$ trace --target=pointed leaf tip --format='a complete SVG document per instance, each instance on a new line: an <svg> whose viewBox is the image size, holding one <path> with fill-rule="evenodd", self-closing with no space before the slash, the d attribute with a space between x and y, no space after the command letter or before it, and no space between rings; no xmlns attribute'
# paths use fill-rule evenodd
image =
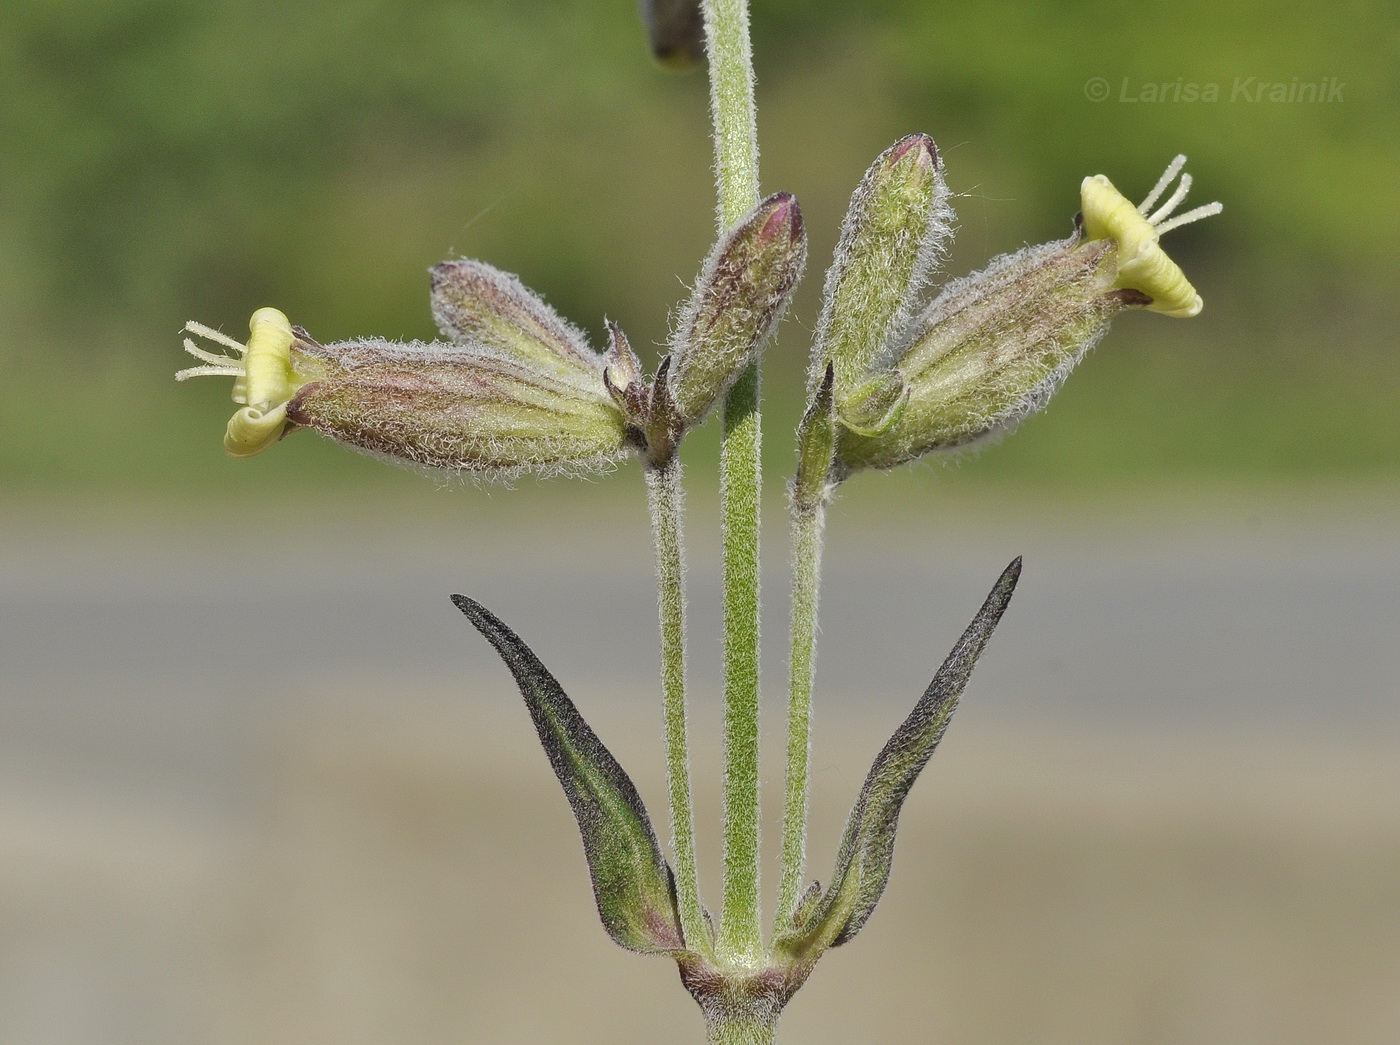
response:
<svg viewBox="0 0 1400 1045"><path fill-rule="evenodd" d="M460 595L451 595L452 601L491 644L513 674L552 766L566 794L579 825L600 916L606 930L621 947L644 953L675 953L685 948L677 910L673 878L634 784L536 655L502 622L473 599Z"/></svg>

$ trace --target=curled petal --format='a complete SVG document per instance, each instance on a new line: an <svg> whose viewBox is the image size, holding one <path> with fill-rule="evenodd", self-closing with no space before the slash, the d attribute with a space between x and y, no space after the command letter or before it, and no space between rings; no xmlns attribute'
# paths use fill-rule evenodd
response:
<svg viewBox="0 0 1400 1045"><path fill-rule="evenodd" d="M1160 246L1160 236L1170 230L1222 211L1222 205L1217 202L1198 207L1174 218L1169 218L1185 198L1191 184L1190 175L1180 174L1187 158L1177 155L1147 198L1136 207L1116 189L1104 174L1085 178L1080 188L1086 240L1115 240L1118 248L1118 273L1116 287L1137 290L1152 299L1147 308L1173 317L1188 318L1200 313L1203 301L1181 270ZM1177 189L1157 211L1148 213L1179 173L1182 177Z"/></svg>

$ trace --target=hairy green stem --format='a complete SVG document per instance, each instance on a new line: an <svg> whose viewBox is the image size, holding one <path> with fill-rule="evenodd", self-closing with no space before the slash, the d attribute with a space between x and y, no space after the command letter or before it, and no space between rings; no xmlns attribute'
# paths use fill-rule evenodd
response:
<svg viewBox="0 0 1400 1045"><path fill-rule="evenodd" d="M723 522L724 650L724 891L720 935L721 952L736 959L757 958L761 952L759 877L759 504L760 475L759 460L760 424L757 369L750 368L725 402L721 500Z"/></svg>
<svg viewBox="0 0 1400 1045"><path fill-rule="evenodd" d="M710 78L710 90L718 189L718 218L721 231L730 227L759 201L758 158L753 74L747 0L704 0L704 18Z"/></svg>
<svg viewBox="0 0 1400 1045"><path fill-rule="evenodd" d="M792 560L792 597L791 601L788 726L781 876L775 933L789 925L803 888L809 797L811 710L817 625L820 569L826 508L824 503L802 504L794 497L791 508Z"/></svg>
<svg viewBox="0 0 1400 1045"><path fill-rule="evenodd" d="M723 837L724 876L718 952L737 961L757 961L762 953L759 893L759 804L758 721L759 589L758 562L760 467L759 381L757 364L748 366L724 402L721 460L721 512L723 528L724 675L724 814ZM704 20L709 63L716 162L720 230L731 226L759 202L753 78L746 0L704 0Z"/></svg>
<svg viewBox="0 0 1400 1045"><path fill-rule="evenodd" d="M774 1045L779 1013L776 1007L762 1004L756 1005L740 1005L717 1012L706 1012L707 1045Z"/></svg>
<svg viewBox="0 0 1400 1045"><path fill-rule="evenodd" d="M682 929L688 946L700 954L709 954L712 947L699 895L689 757L685 687L685 621L683 526L683 492L680 462L673 457L664 467L645 469L657 569L665 743L677 897Z"/></svg>

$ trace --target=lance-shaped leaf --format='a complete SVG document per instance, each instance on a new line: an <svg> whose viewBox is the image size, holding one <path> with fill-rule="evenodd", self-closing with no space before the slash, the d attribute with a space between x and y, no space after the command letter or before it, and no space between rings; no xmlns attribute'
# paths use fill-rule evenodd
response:
<svg viewBox="0 0 1400 1045"><path fill-rule="evenodd" d="M452 601L494 647L513 674L555 772L568 797L580 829L600 917L606 930L619 945L636 952L673 954L685 948L677 911L673 879L635 785L537 657L508 627L474 600L453 594Z"/></svg>
<svg viewBox="0 0 1400 1045"><path fill-rule="evenodd" d="M919 701L876 758L849 817L830 886L806 919L774 942L798 964L811 964L827 947L841 945L854 937L875 909L890 875L898 819L903 801L941 739L976 662L1006 608L1019 576L1022 561L1019 557L1008 566Z"/></svg>

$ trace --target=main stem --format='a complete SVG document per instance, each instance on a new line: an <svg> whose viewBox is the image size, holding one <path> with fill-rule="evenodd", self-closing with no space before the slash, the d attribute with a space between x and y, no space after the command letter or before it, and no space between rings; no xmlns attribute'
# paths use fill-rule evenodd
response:
<svg viewBox="0 0 1400 1045"><path fill-rule="evenodd" d="M688 947L706 955L712 949L699 895L688 747L685 675L683 556L682 547L683 493L680 462L674 458L662 467L645 469L656 557L661 644L664 726L677 898L682 929Z"/></svg>
<svg viewBox="0 0 1400 1045"><path fill-rule="evenodd" d="M724 648L724 893L719 941L721 952L737 959L757 960L762 952L759 887L759 555L760 424L757 369L751 366L724 402L724 440L721 453L721 511L723 520Z"/></svg>
<svg viewBox="0 0 1400 1045"><path fill-rule="evenodd" d="M759 491L761 486L759 380L756 362L745 370L724 401L721 459L721 511L723 527L725 758L723 846L724 876L719 938L719 953L732 961L757 963L762 955L759 903L759 775L758 758L759 678ZM721 231L729 228L757 204L759 197L753 72L746 0L704 0L704 20L709 64L718 190L718 215Z"/></svg>
<svg viewBox="0 0 1400 1045"><path fill-rule="evenodd" d="M759 193L756 121L747 0L705 0L704 8L718 187L718 217L721 231L727 230L758 203Z"/></svg>
<svg viewBox="0 0 1400 1045"><path fill-rule="evenodd" d="M774 1045L779 1014L778 1007L767 1005L748 1005L741 1002L732 1008L718 1012L706 1012L707 1045Z"/></svg>

